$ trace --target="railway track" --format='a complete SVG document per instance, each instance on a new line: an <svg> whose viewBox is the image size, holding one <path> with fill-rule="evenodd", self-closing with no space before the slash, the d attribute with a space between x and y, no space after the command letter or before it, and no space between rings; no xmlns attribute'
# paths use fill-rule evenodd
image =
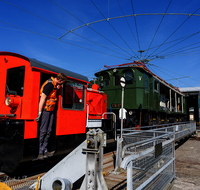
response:
<svg viewBox="0 0 200 190"><path fill-rule="evenodd" d="M41 173L27 178L25 177L22 179L11 178L9 177L5 174L0 175L1 182L2 182L8 186L13 190L19 190L21 189L26 190L26 189L28 190L30 186L31 185L36 182L37 182L39 176L40 177L42 176L46 173Z"/></svg>
<svg viewBox="0 0 200 190"><path fill-rule="evenodd" d="M0 172L0 182L3 182L13 190L30 190L29 187L34 183L38 181L38 177L41 177L46 173L44 169L43 169L39 172L38 170L37 175L34 171L31 175L30 171L27 178L27 176L13 177L11 177L7 175L2 173L2 175ZM107 142L108 144L108 145L105 149L103 167L105 171L105 175L107 175L107 170L111 168L115 169L114 168L113 163L113 151L117 149L113 140L111 140ZM76 184L75 187L79 186L82 183L82 181L77 183L81 183L80 184ZM45 170L47 171L51 168L49 168ZM78 188L73 188L74 190ZM30 167L29 170L31 170Z"/></svg>

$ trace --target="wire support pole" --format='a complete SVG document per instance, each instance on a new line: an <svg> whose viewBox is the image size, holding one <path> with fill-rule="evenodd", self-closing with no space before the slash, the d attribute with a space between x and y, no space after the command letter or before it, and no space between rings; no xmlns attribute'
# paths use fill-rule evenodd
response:
<svg viewBox="0 0 200 190"><path fill-rule="evenodd" d="M122 88L122 97L121 110L121 140L122 138L123 124L123 111L124 97L124 88Z"/></svg>

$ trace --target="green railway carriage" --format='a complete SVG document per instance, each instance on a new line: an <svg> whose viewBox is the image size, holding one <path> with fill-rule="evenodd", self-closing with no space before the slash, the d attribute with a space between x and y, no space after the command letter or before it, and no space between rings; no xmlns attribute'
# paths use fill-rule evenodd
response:
<svg viewBox="0 0 200 190"><path fill-rule="evenodd" d="M119 120L119 109L121 108L121 102L122 90L119 82L120 77L124 76L126 80L126 86L124 92L124 107L126 111L126 116L125 123L126 127L135 127L140 125L145 126L157 124L168 123L173 123L179 121L185 121L186 117L186 105L185 98L184 94L179 91L179 89L174 87L163 80L150 71L143 63L137 62L132 62L134 63L118 65L117 67L107 67L108 69L95 73L95 76L98 77L99 83L101 90L107 94L107 107L108 111L114 112ZM117 122L119 125L119 121Z"/></svg>

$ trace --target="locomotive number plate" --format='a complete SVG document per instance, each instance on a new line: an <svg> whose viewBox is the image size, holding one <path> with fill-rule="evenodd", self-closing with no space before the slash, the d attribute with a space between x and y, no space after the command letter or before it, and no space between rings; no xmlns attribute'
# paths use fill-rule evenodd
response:
<svg viewBox="0 0 200 190"><path fill-rule="evenodd" d="M112 104L112 106L111 104L112 108L121 108L121 104Z"/></svg>

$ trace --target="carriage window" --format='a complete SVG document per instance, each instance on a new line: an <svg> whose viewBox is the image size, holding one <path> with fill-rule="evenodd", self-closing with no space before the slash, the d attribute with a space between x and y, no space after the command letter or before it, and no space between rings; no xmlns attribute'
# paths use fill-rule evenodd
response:
<svg viewBox="0 0 200 190"><path fill-rule="evenodd" d="M63 108L73 109L77 110L81 110L84 109L84 101L85 93L84 95L85 90L85 86L82 84L77 83L68 81L68 82L63 85L63 89L62 104Z"/></svg>
<svg viewBox="0 0 200 190"><path fill-rule="evenodd" d="M154 81L154 91L159 92L159 83L155 78Z"/></svg>
<svg viewBox="0 0 200 190"><path fill-rule="evenodd" d="M103 80L102 78L103 82L103 87L109 86L110 80L109 74L108 73L104 73L102 76Z"/></svg>
<svg viewBox="0 0 200 190"><path fill-rule="evenodd" d="M18 67L12 68L7 70L6 89L6 95L9 94L17 95L22 96L23 96L24 88L24 82L25 70L25 66L20 66L22 67Z"/></svg>
<svg viewBox="0 0 200 190"><path fill-rule="evenodd" d="M134 75L132 70L127 70L123 73L125 73L126 84L133 84Z"/></svg>

